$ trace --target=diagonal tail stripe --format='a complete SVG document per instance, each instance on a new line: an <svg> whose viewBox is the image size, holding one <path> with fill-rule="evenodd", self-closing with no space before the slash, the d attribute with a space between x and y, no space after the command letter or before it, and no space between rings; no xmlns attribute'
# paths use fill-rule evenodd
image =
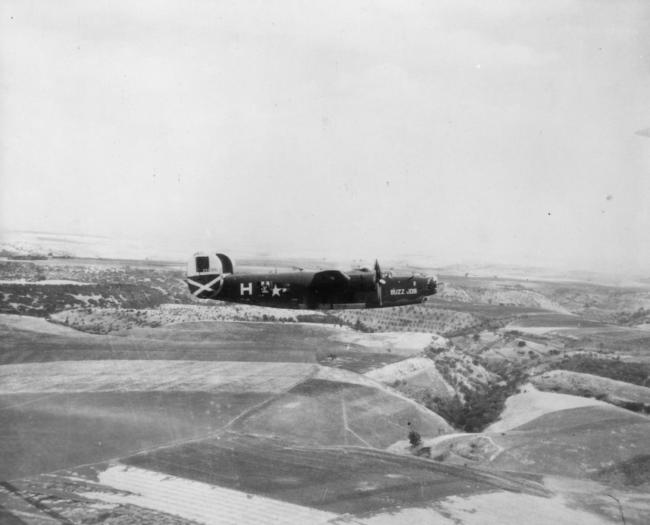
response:
<svg viewBox="0 0 650 525"><path fill-rule="evenodd" d="M214 279L206 284L202 284L195 281L191 279L187 278L186 281L189 284L197 287L197 290L193 291L192 294L197 297L203 292L212 292L217 296L220 292L224 283L224 275L219 275ZM219 283L219 287L215 290L211 287L217 283Z"/></svg>

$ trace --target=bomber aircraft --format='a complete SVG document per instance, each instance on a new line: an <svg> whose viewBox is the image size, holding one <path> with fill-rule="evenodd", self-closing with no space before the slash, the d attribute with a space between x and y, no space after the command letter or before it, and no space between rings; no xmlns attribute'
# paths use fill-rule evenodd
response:
<svg viewBox="0 0 650 525"><path fill-rule="evenodd" d="M282 308L319 310L330 309L371 308L388 307L422 303L437 292L437 282L435 278L411 273L399 275L389 272L383 273L377 260L373 269L359 268L345 272L333 269L317 271L299 271L279 273L235 273L232 259L221 253L212 254L196 253L189 262L186 282L191 293L198 298Z"/></svg>

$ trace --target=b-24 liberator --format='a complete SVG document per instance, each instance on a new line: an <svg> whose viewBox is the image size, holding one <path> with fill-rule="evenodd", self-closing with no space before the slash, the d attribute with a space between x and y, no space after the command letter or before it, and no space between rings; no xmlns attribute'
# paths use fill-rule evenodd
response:
<svg viewBox="0 0 650 525"><path fill-rule="evenodd" d="M199 298L279 308L320 310L327 309L374 308L398 306L422 303L437 292L437 281L434 277L411 273L400 274L382 271L377 260L373 269L359 268L344 272L334 269L315 271L298 271L275 273L235 273L233 261L226 255L220 253L212 254L196 253L189 262L186 282L192 295Z"/></svg>

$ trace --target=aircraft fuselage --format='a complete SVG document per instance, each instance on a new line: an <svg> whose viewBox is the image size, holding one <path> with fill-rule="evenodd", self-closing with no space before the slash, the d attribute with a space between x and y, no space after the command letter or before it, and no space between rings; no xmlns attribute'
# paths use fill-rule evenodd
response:
<svg viewBox="0 0 650 525"><path fill-rule="evenodd" d="M191 292L195 297L239 303L281 308L311 309L377 308L422 303L427 297L436 293L437 283L432 277L416 275L395 275L388 273L378 278L375 273L369 270L354 270L347 272L328 270L317 272L302 271L278 273L215 273L207 269L188 276L187 281Z"/></svg>

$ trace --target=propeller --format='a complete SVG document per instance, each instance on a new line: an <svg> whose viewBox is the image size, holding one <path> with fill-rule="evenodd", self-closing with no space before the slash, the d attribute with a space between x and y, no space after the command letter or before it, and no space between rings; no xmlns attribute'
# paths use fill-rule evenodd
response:
<svg viewBox="0 0 650 525"><path fill-rule="evenodd" d="M382 285L386 283L385 279L383 277L381 269L377 259L374 266L375 272L375 284L378 303L381 307L383 303L382 296Z"/></svg>

